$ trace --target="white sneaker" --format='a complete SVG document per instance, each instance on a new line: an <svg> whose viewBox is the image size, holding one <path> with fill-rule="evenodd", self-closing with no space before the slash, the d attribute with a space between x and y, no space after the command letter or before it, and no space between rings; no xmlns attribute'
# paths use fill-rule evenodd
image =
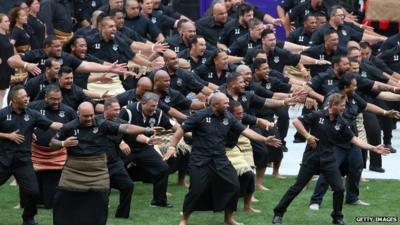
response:
<svg viewBox="0 0 400 225"><path fill-rule="evenodd" d="M353 205L368 206L370 205L370 204L361 200L358 200L352 203L349 204Z"/></svg>
<svg viewBox="0 0 400 225"><path fill-rule="evenodd" d="M309 208L311 210L318 211L320 206L318 205L320 204L314 203L310 205Z"/></svg>

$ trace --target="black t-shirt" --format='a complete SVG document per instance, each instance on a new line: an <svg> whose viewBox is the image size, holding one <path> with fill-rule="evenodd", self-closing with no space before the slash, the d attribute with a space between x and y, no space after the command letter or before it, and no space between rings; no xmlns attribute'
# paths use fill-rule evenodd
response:
<svg viewBox="0 0 400 225"><path fill-rule="evenodd" d="M229 71L225 70L224 69L220 75L221 76L218 76L214 66L203 64L195 69L194 71L200 78L208 83L209 82L219 86L226 83L226 78L228 74Z"/></svg>
<svg viewBox="0 0 400 225"><path fill-rule="evenodd" d="M181 69L177 69L174 74L170 74L171 82L170 84L172 88L181 92L185 96L191 92L198 93L203 89L205 85L198 80L196 78L194 74L190 72L185 71Z"/></svg>
<svg viewBox="0 0 400 225"><path fill-rule="evenodd" d="M73 75L74 75L74 84L84 89L87 89L88 81L89 75L90 77L90 73L82 72L75 71ZM104 62L104 61L99 59L96 57L90 54L87 54L85 59L81 59L84 60L85 60L89 62L93 62L101 64L105 63Z"/></svg>
<svg viewBox="0 0 400 225"><path fill-rule="evenodd" d="M308 32L303 28L305 27L299 27L294 30L295 31L290 32L289 37L288 35L287 41L297 44L305 46L308 46L312 35L313 34Z"/></svg>
<svg viewBox="0 0 400 225"><path fill-rule="evenodd" d="M302 55L305 55L316 59L323 60L331 61L333 56L338 55L344 55L348 52L346 50L339 46L336 50L330 54L327 53L324 43L320 45L312 46L303 52L302 51ZM310 73L312 77L316 76L318 73L325 72L327 69L332 68L331 65L307 65L307 69L308 67L310 69Z"/></svg>
<svg viewBox="0 0 400 225"><path fill-rule="evenodd" d="M59 122L64 124L73 120L77 118L76 111L70 107L62 103L61 102L59 110L54 110L50 107L48 105L45 100L39 100L33 102L29 104L29 108L37 111L48 119L55 122ZM57 133L57 131L50 129L45 130L38 127L35 127L34 133L37 138L36 144L43 146L48 147L52 137Z"/></svg>
<svg viewBox="0 0 400 225"><path fill-rule="evenodd" d="M340 78L336 77L332 69L330 69L325 72L321 73L320 73L313 77L308 83L308 84L313 90L322 95L325 95L335 88L336 88Z"/></svg>
<svg viewBox="0 0 400 225"><path fill-rule="evenodd" d="M378 58L383 60L393 71L400 72L400 48L397 46L394 47L383 51L378 55Z"/></svg>
<svg viewBox="0 0 400 225"><path fill-rule="evenodd" d="M169 88L168 92L164 94L164 95L160 97L160 101L170 107L172 107L182 112L188 112L191 106L192 102L192 101L186 98L183 94L178 91L171 88ZM169 111L163 111L167 113Z"/></svg>
<svg viewBox="0 0 400 225"><path fill-rule="evenodd" d="M10 39L8 35L6 35L0 34L0 49L1 47L0 56L1 61L0 66L0 75L2 79L0 79L2 82L6 82L8 87L11 74L13 73L13 69L11 68L7 62L7 61L10 57L14 55L14 50L13 46L10 42ZM3 78L7 78L7 82L5 79ZM7 86L5 89L8 88Z"/></svg>
<svg viewBox="0 0 400 225"><path fill-rule="evenodd" d="M117 36L112 40L106 41L102 39L99 33L86 38L88 45L88 53L102 60L109 62L113 62L117 61L121 63L126 63L130 60L135 57L135 53L131 49L127 42L122 38Z"/></svg>
<svg viewBox="0 0 400 225"><path fill-rule="evenodd" d="M172 124L170 123L169 118L161 109L157 109L152 115L146 118L142 112L141 106L140 102L136 102L135 104L129 105L121 110L119 117L124 120L129 122L132 124L144 127L154 127L159 126L163 127L168 130L172 128ZM153 147L147 144L136 142L136 136L130 135L124 135L124 141L135 151L145 150Z"/></svg>
<svg viewBox="0 0 400 225"><path fill-rule="evenodd" d="M33 101L37 99L41 93L45 91L46 86L47 86L56 82L58 81L55 78L53 81L49 82L47 79L45 74L41 74L28 80L26 84L25 85L25 89L31 101Z"/></svg>
<svg viewBox="0 0 400 225"><path fill-rule="evenodd" d="M79 119L76 119L64 124L63 128L55 135L55 138L62 141L72 136L76 137L78 141L78 146L68 147L67 148L68 155L79 156L95 156L100 155L108 151L107 147L108 140L106 135L118 135L119 131L119 124L111 121L105 120L95 117L93 121L93 126L89 127L79 125Z"/></svg>
<svg viewBox="0 0 400 225"><path fill-rule="evenodd" d="M160 29L147 18L143 16L139 15L139 16L132 18L125 17L125 26L129 27L129 28L133 29L140 34L143 38L147 38L154 42L158 36L161 32Z"/></svg>
<svg viewBox="0 0 400 225"><path fill-rule="evenodd" d="M31 38L30 37L30 41L31 49L40 49L44 47L44 43L46 34L46 28L44 23L38 17L34 17L31 15L29 15L28 19L27 30Z"/></svg>
<svg viewBox="0 0 400 225"><path fill-rule="evenodd" d="M304 19L307 15L315 13L321 13L327 15L328 10L323 3L322 5L316 8L312 8L310 0L307 0L304 2L296 5L288 11L288 15L291 21L294 21L295 25L295 27L299 27L303 26Z"/></svg>
<svg viewBox="0 0 400 225"><path fill-rule="evenodd" d="M249 49L252 49L261 45L261 39L255 41L251 38L249 33L248 33L241 36L232 43L233 44L229 46L229 49L230 55L240 56L241 57L245 57L246 54Z"/></svg>
<svg viewBox="0 0 400 225"><path fill-rule="evenodd" d="M186 49L184 50L179 52L178 57L179 58L187 59L191 66L191 70L193 71L197 68L205 63L207 59L212 53L211 51L207 50L205 50L204 54L197 60L193 59L190 54L190 49Z"/></svg>
<svg viewBox="0 0 400 225"><path fill-rule="evenodd" d="M14 45L17 51L21 53L25 52L22 50L29 50L31 41L30 40L31 37L30 36L27 30L19 28L19 27L16 26L12 29L11 34L11 39L15 41L15 43Z"/></svg>
<svg viewBox="0 0 400 225"><path fill-rule="evenodd" d="M216 24L211 16L206 16L196 21L196 24L197 34L203 36L206 40L207 43L213 46L216 46L222 31L224 27L224 24Z"/></svg>
<svg viewBox="0 0 400 225"><path fill-rule="evenodd" d="M379 51L382 52L391 49L395 47L399 44L400 40L400 33L394 34L396 35L391 36L384 41L380 47Z"/></svg>
<svg viewBox="0 0 400 225"><path fill-rule="evenodd" d="M119 148L119 144L121 143L123 139L123 134L121 133L117 133L119 134L107 134L105 144L106 144L107 162L109 164L116 162L120 160ZM98 114L97 116L96 114L96 119L101 122L108 121L110 121L117 124L126 124L127 122L118 117L113 120L107 120L104 118L104 114Z"/></svg>
<svg viewBox="0 0 400 225"><path fill-rule="evenodd" d="M0 110L0 133L10 133L19 130L18 133L24 136L24 140L20 145L14 142L7 139L0 139L0 154L10 151L15 152L22 152L30 154L31 148L32 135L35 127L38 127L45 130L49 128L52 122L38 112L32 109L27 108L19 114L12 110L11 106L8 106Z"/></svg>
<svg viewBox="0 0 400 225"><path fill-rule="evenodd" d="M62 3L69 3L66 1L42 0L40 8L39 17L46 25L48 35L49 34L54 34L54 29L67 33L71 33L73 29L72 19L73 15L72 8L68 7L69 6Z"/></svg>
<svg viewBox="0 0 400 225"><path fill-rule="evenodd" d="M182 38L179 33L174 35L170 36L164 41L167 42L171 50L178 54L179 53L185 50L189 49L190 46L187 46L182 39Z"/></svg>
<svg viewBox="0 0 400 225"><path fill-rule="evenodd" d="M354 136L353 132L349 129L348 124L345 119L340 116L331 121L327 110L322 110L320 111L316 111L302 116L298 118L306 128L307 126L310 130L310 134L314 136L319 139L316 149L311 149L307 144L303 157L302 164L306 166L309 165L314 165L314 163L318 163L322 166L327 167L334 166L336 162L333 150L333 146L338 145L340 146L349 144L351 140Z"/></svg>
<svg viewBox="0 0 400 225"><path fill-rule="evenodd" d="M122 93L117 95L116 97L120 105L120 107L126 106L134 103L139 101L139 99L137 99L135 92L137 90L133 89L130 89L132 90L128 90Z"/></svg>
<svg viewBox="0 0 400 225"><path fill-rule="evenodd" d="M184 132L192 132L193 139L192 150L190 158L190 162L196 166L202 166L207 165L210 161L214 161L217 168L222 168L231 163L227 159L225 151L226 141L227 138L235 138L232 136L228 136L230 130L231 131L238 135L245 130L245 126L240 123L237 119L235 119L231 113L227 112L222 115L215 115L209 106L208 108L198 111L187 119L181 126Z"/></svg>
<svg viewBox="0 0 400 225"><path fill-rule="evenodd" d="M38 64L38 67L43 71L45 71L45 60L49 57L45 52L43 49L35 49L30 51L29 51L21 55L22 60L31 63ZM61 66L66 66L70 67L74 70L75 70L79 67L82 62L83 61L79 59L68 53L62 52L61 57L57 58L61 64Z"/></svg>
<svg viewBox="0 0 400 225"><path fill-rule="evenodd" d="M246 34L248 34L248 28L243 26L239 23L238 19L235 19L230 21L225 24L223 29L219 38L219 42L229 47L230 46L234 43L237 39Z"/></svg>
<svg viewBox="0 0 400 225"><path fill-rule="evenodd" d="M344 49L346 49L347 45L347 43L351 40L358 42L362 41L363 33L356 30L352 29L353 28L346 23L338 27L337 33L339 37L339 46L340 46ZM310 41L310 45L316 45L323 44L324 42L324 34L331 30L336 30L328 23L317 28L314 32L312 36Z"/></svg>

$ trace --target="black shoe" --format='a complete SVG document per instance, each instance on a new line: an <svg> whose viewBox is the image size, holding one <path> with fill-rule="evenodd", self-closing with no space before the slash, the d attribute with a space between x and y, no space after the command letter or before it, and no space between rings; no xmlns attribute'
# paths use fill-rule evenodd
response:
<svg viewBox="0 0 400 225"><path fill-rule="evenodd" d="M332 224L343 225L345 225L345 223L343 219L334 219L332 222Z"/></svg>
<svg viewBox="0 0 400 225"><path fill-rule="evenodd" d="M301 137L295 137L293 141L293 143L302 143L306 142L305 138Z"/></svg>
<svg viewBox="0 0 400 225"><path fill-rule="evenodd" d="M288 152L288 149L286 145L282 145L281 148L283 152Z"/></svg>
<svg viewBox="0 0 400 225"><path fill-rule="evenodd" d="M397 152L397 150L396 149L391 146L393 145L385 145L385 147L389 148L390 152L391 154L392 152L392 154Z"/></svg>
<svg viewBox="0 0 400 225"><path fill-rule="evenodd" d="M38 223L33 219L26 219L28 220L24 220L22 225L38 225Z"/></svg>
<svg viewBox="0 0 400 225"><path fill-rule="evenodd" d="M282 216L280 216L274 215L272 222L272 224L282 224Z"/></svg>
<svg viewBox="0 0 400 225"><path fill-rule="evenodd" d="M171 208L174 206L170 204L166 202L167 203L161 203L153 202L153 200L150 204L150 207L158 207L167 208Z"/></svg>
<svg viewBox="0 0 400 225"><path fill-rule="evenodd" d="M375 167L371 166L370 165L369 170L372 171L380 173L384 173L385 171L386 170L380 167Z"/></svg>

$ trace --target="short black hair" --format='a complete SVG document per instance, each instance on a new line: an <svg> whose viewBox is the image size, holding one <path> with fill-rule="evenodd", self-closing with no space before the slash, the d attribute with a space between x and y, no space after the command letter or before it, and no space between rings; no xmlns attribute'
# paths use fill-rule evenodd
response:
<svg viewBox="0 0 400 225"><path fill-rule="evenodd" d="M227 74L226 81L227 85L228 85L237 80L241 77L241 74L236 72L232 72L232 73Z"/></svg>
<svg viewBox="0 0 400 225"><path fill-rule="evenodd" d="M67 66L62 66L59 71L58 76L61 77L65 74L68 74L73 72L72 68Z"/></svg>
<svg viewBox="0 0 400 225"><path fill-rule="evenodd" d="M238 17L241 16L245 15L244 14L254 10L254 7L251 5L247 3L243 3L241 4L237 7L237 11Z"/></svg>
<svg viewBox="0 0 400 225"><path fill-rule="evenodd" d="M58 40L55 35L51 35L47 36L47 37L44 42L44 44L46 48L51 46L52 45L54 41Z"/></svg>
<svg viewBox="0 0 400 225"><path fill-rule="evenodd" d="M231 112L233 112L236 107L242 106L241 103L235 100L230 100L229 102L229 106L228 110Z"/></svg>
<svg viewBox="0 0 400 225"><path fill-rule="evenodd" d="M343 74L340 79L338 85L339 90L343 90L346 87L350 86L352 82L352 80L356 79L356 75L354 73L348 72L344 74Z"/></svg>
<svg viewBox="0 0 400 225"><path fill-rule="evenodd" d="M13 100L17 95L19 91L23 89L25 90L24 86L22 84L18 84L11 88L10 93L10 99Z"/></svg>
<svg viewBox="0 0 400 225"><path fill-rule="evenodd" d="M256 58L253 63L253 67L255 71L255 69L260 69L261 65L265 64L266 62L267 64L267 60L262 58Z"/></svg>
<svg viewBox="0 0 400 225"><path fill-rule="evenodd" d="M111 17L117 16L115 15L118 13L122 13L124 16L125 14L123 10L118 8L113 8L115 9L111 9L109 15Z"/></svg>
<svg viewBox="0 0 400 225"><path fill-rule="evenodd" d="M50 57L46 59L44 64L45 66L45 68L51 68L53 64L53 62L57 62L58 60L58 59L51 57Z"/></svg>
<svg viewBox="0 0 400 225"><path fill-rule="evenodd" d="M360 42L359 45L360 43L360 48L363 49L368 49L366 48L372 49L371 45L367 42Z"/></svg>
<svg viewBox="0 0 400 225"><path fill-rule="evenodd" d="M51 85L46 86L45 91L45 95L47 95L51 92L61 92L61 90L59 86L54 84L49 84Z"/></svg>
<svg viewBox="0 0 400 225"><path fill-rule="evenodd" d="M191 46L197 44L199 39L201 38L206 39L202 36L200 35L197 35L193 36L193 37L190 41Z"/></svg>
<svg viewBox="0 0 400 225"><path fill-rule="evenodd" d="M261 33L261 38L263 38L269 34L273 33L272 34L275 32L271 29L267 28L268 29L264 29Z"/></svg>
<svg viewBox="0 0 400 225"><path fill-rule="evenodd" d="M119 103L118 99L116 97L112 97L110 98L109 98L105 100L104 101L104 108L110 107L112 104L116 102Z"/></svg>
<svg viewBox="0 0 400 225"><path fill-rule="evenodd" d="M332 68L333 66L333 65L338 64L341 62L342 58L347 58L347 56L342 54L337 54L339 55L334 55L332 58L331 62L332 64Z"/></svg>

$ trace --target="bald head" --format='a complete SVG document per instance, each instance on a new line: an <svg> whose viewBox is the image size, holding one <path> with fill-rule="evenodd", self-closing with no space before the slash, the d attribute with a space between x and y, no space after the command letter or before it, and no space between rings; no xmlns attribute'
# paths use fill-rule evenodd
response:
<svg viewBox="0 0 400 225"><path fill-rule="evenodd" d="M93 125L94 113L94 109L92 103L88 102L83 102L79 105L78 110L79 121L82 126L90 127Z"/></svg>
<svg viewBox="0 0 400 225"><path fill-rule="evenodd" d="M214 105L219 103L227 99L228 99L226 95L224 93L218 92L213 94L210 97L210 105Z"/></svg>
<svg viewBox="0 0 400 225"><path fill-rule="evenodd" d="M163 80L169 78L169 74L164 70L159 70L155 73L154 77L154 81L155 83L161 80Z"/></svg>
<svg viewBox="0 0 400 225"><path fill-rule="evenodd" d="M227 9L225 3L219 2L217 3L215 3L212 8L212 17L214 18L214 22L215 22L218 24L223 24L227 22L228 16Z"/></svg>
<svg viewBox="0 0 400 225"><path fill-rule="evenodd" d="M151 91L152 89L153 83L150 78L146 77L141 77L138 81L136 87L136 93L135 93L138 98L141 98L145 92Z"/></svg>
<svg viewBox="0 0 400 225"><path fill-rule="evenodd" d="M79 105L78 109L79 113L86 112L90 112L90 111L94 112L94 110L93 105L89 102L83 102Z"/></svg>
<svg viewBox="0 0 400 225"><path fill-rule="evenodd" d="M169 59L177 56L177 54L173 51L170 49L168 49L164 51L163 54L164 59Z"/></svg>

